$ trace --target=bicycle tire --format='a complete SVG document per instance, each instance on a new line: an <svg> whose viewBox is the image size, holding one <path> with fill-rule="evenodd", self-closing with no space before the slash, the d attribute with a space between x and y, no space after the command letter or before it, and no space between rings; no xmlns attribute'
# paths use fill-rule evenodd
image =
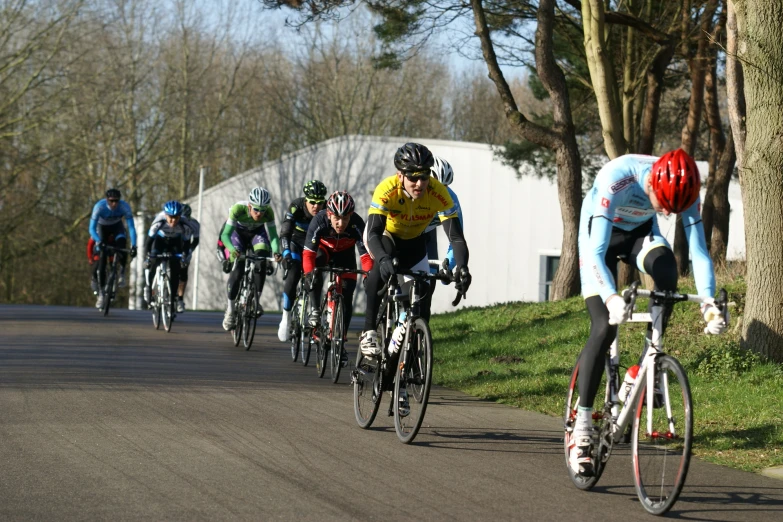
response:
<svg viewBox="0 0 783 522"><path fill-rule="evenodd" d="M316 348L316 371L319 378L322 378L325 372L327 352L324 346L324 341L322 332L317 329L313 329L311 332L311 344L314 344Z"/></svg>
<svg viewBox="0 0 783 522"><path fill-rule="evenodd" d="M168 275L164 272L164 282L162 286L161 305L162 320L165 331L170 333L173 321L172 304L170 282Z"/></svg>
<svg viewBox="0 0 783 522"><path fill-rule="evenodd" d="M633 473L637 495L644 509L654 515L661 515L669 511L679 497L687 477L691 454L693 431L693 404L687 376L680 363L672 356L662 355L655 359L655 369L656 387L661 390L663 399L659 407L657 399L652 409L648 408L646 383L649 374L635 386L644 386L637 403L634 418L632 444ZM652 432L648 433L648 415L652 415ZM673 423L675 431L671 430Z"/></svg>
<svg viewBox="0 0 783 522"><path fill-rule="evenodd" d="M578 401L579 397L577 384L578 380L579 367L577 363L572 373L565 403L564 422L564 451L566 468L573 484L580 490L588 490L593 488L600 479L611 452L611 445L607 445L606 440L603 436L599 437L599 443L595 449L593 473L591 476L584 476L574 472L570 466L569 455L571 436L576 420ZM605 419L602 411L595 413L593 418L594 426L598 433L603 434L610 430L610 420ZM604 371L599 390L602 385L605 390L605 398L609 392Z"/></svg>
<svg viewBox="0 0 783 522"><path fill-rule="evenodd" d="M243 343L246 350L249 350L252 344L256 328L258 304L257 302L255 285L251 282L249 286L248 296L248 300L244 308Z"/></svg>
<svg viewBox="0 0 783 522"><path fill-rule="evenodd" d="M104 288L104 301L102 309L103 316L107 316L109 312L111 304L116 275L116 256L114 261L111 264L111 269L107 275L107 280L106 284Z"/></svg>
<svg viewBox="0 0 783 522"><path fill-rule="evenodd" d="M309 362L312 348L312 329L305 322L305 316L309 303L309 299L305 293L302 298L300 307L299 316L297 319L300 331L300 347L301 359L303 366L307 366Z"/></svg>
<svg viewBox="0 0 783 522"><path fill-rule="evenodd" d="M300 297L297 295L292 306L289 317L288 334L291 352L292 361L297 363L301 351L300 346L301 326L299 322Z"/></svg>
<svg viewBox="0 0 783 522"><path fill-rule="evenodd" d="M239 320L242 316L243 312L243 306L241 300L242 293L244 284L242 279L240 282L239 292L234 300L235 320L235 326L231 331L233 343L235 347L238 346L242 338L242 327L243 321Z"/></svg>
<svg viewBox="0 0 783 522"><path fill-rule="evenodd" d="M149 306L152 311L152 316L153 324L156 330L160 329L161 320L159 307L158 307L157 303L153 303Z"/></svg>
<svg viewBox="0 0 783 522"><path fill-rule="evenodd" d="M353 389L353 398L355 417L358 424L362 429L368 429L372 424L379 410L382 394L380 383L380 372L381 366L379 358L363 356L361 350L358 350L354 369L352 373Z"/></svg>
<svg viewBox="0 0 783 522"><path fill-rule="evenodd" d="M402 443L409 444L414 440L420 429L426 412L431 385L432 362L432 340L429 326L423 318L417 318L411 323L404 342L405 349L401 354L401 359L396 371L394 387L394 403L393 407L395 427L398 437ZM413 366L411 361L416 358L423 358L430 362L426 364L424 375L416 375L413 371ZM399 406L403 389L408 395L409 412L407 415L403 415ZM417 400L414 396L413 386L421 386L421 400Z"/></svg>
<svg viewBox="0 0 783 522"><path fill-rule="evenodd" d="M331 347L330 354L331 354L330 361L331 375L332 383L337 383L339 379L341 370L341 355L343 347L343 317L344 311L343 298L340 294L333 296L334 301L333 304L331 331L332 333L330 343Z"/></svg>

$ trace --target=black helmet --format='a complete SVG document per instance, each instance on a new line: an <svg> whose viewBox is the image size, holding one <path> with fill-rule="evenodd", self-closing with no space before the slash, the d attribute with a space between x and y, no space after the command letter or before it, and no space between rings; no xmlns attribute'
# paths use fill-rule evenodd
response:
<svg viewBox="0 0 783 522"><path fill-rule="evenodd" d="M120 199L121 197L121 193L119 189L113 188L111 188L107 190L105 194L107 199Z"/></svg>
<svg viewBox="0 0 783 522"><path fill-rule="evenodd" d="M317 180L312 180L303 185L303 192L307 199L321 202L324 201L327 192L327 188L321 181Z"/></svg>
<svg viewBox="0 0 783 522"><path fill-rule="evenodd" d="M183 204L183 206L182 215L187 218L191 218L190 217L192 213L192 209L190 205L188 204Z"/></svg>
<svg viewBox="0 0 783 522"><path fill-rule="evenodd" d="M405 173L425 171L429 171L434 164L434 157L428 148L423 145L415 143L407 143L396 151L394 158L394 165L399 171Z"/></svg>

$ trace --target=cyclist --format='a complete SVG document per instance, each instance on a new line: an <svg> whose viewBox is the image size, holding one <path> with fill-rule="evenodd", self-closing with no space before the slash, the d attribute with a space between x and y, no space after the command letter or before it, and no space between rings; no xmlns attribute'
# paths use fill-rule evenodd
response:
<svg viewBox="0 0 783 522"><path fill-rule="evenodd" d="M365 232L365 245L375 262L365 285L367 304L364 329L360 342L362 354L375 357L381 353L375 323L380 304L379 290L397 270L392 260L397 257L399 264L398 269L429 271L428 257L424 231L436 214L443 223L444 230L453 247L456 264L457 289L466 292L471 282L471 277L467 266L468 258L468 249L457 214L457 210L447 189L440 181L431 178L430 173L435 161L429 149L423 145L415 143L406 143L395 152L394 161L397 173L381 181L374 191ZM430 315L431 293L421 300L421 315L428 320Z"/></svg>
<svg viewBox="0 0 783 522"><path fill-rule="evenodd" d="M106 191L106 197L97 202L93 208L89 228L90 235L96 244L96 250L101 252L98 268L98 295L96 307L101 309L104 300L103 289L105 282L106 254L103 245L107 243L109 237L114 235L114 247L125 248L127 244L126 239L126 232L122 222L123 217L127 223L131 246L131 258L135 257L137 252L136 243L136 232L130 204L121 199L121 192L115 188L111 188ZM118 287L125 287L125 269L127 258L124 252L118 252L121 265L118 281Z"/></svg>
<svg viewBox="0 0 783 522"><path fill-rule="evenodd" d="M453 180L453 170L450 164L446 161L434 155L434 164L431 170L431 176L445 186L454 203L460 224L464 228L464 224L461 206L456 194L449 186ZM437 241L437 227L442 223L436 215L425 230L427 245L428 258L430 262L434 261L436 265L439 264ZM446 255L449 262L449 268L453 270L456 264L454 258L453 249L450 243ZM429 270L433 273L437 273L438 268L431 265ZM430 286L430 294L434 294L435 288L434 284Z"/></svg>
<svg viewBox="0 0 783 522"><path fill-rule="evenodd" d="M715 294L715 282L713 266L707 251L699 203L700 177L694 160L680 148L658 158L644 155L626 155L610 161L597 174L593 186L583 201L578 240L582 292L591 320L590 336L579 358L579 401L576 425L570 442L569 462L574 472L589 476L594 471L590 456L594 439L592 415L594 401L604 367L603 360L617 332L617 325L626 321L624 300L619 296L615 284L618 257L653 277L656 291L676 291L678 274L674 255L668 243L659 231L656 212L681 214L693 260L694 272L698 294L708 296ZM714 302L701 305L708 331L713 334L722 333L726 327ZM647 345L651 334L651 324L648 328ZM664 329L668 318L664 316Z"/></svg>
<svg viewBox="0 0 783 522"><path fill-rule="evenodd" d="M182 216L181 219L192 233L184 238L184 252L182 260L182 265L180 273L180 280L177 292L177 301L176 306L178 314L185 312L184 295L188 280L188 271L193 252L198 245L199 241L200 224L196 219L192 217L192 208L187 204L183 204Z"/></svg>
<svg viewBox="0 0 783 522"><path fill-rule="evenodd" d="M149 229L145 244L145 250L149 253L145 265L145 278L146 284L143 290L144 300L149 304L151 300L151 293L152 279L161 260L153 256L166 252L173 254L180 259L171 259L169 263L171 274L171 289L178 288L181 269L182 255L184 251L185 238L192 236L194 232L189 227L188 222L182 219L183 205L178 201L172 200L164 203L161 211L154 219ZM172 298L171 308L172 318L176 315L176 304Z"/></svg>
<svg viewBox="0 0 783 522"><path fill-rule="evenodd" d="M310 297L311 309L308 321L313 328L318 325L320 314L319 306L322 287L322 279L314 274L313 268L328 265L348 269L356 269L356 258L353 251L355 246L359 254L363 270L368 271L372 269L373 262L364 245L363 238L365 223L363 219L355 213L355 203L349 192L337 191L330 196L326 204L326 210L318 213L310 223L304 244L303 259L306 287L310 288ZM344 336L347 332L353 311L353 297L357 282L357 274L345 274L342 278L343 286L342 290L344 302L343 327ZM344 368L349 360L343 345L341 356L341 364Z"/></svg>
<svg viewBox="0 0 783 522"><path fill-rule="evenodd" d="M314 216L323 209L327 190L326 186L318 180L311 180L304 185L303 190L304 196L293 200L289 206L280 230L280 238L283 260L283 266L288 272L284 285L282 300L282 317L278 331L278 337L281 342L288 341L289 313L292 308L301 274L302 268L302 253L308 228Z"/></svg>
<svg viewBox="0 0 783 522"><path fill-rule="evenodd" d="M233 262L251 246L257 255L264 254L267 258L271 252L276 261L280 262L279 244L269 192L261 187L255 187L249 194L249 201L241 201L233 205L229 210L229 215L220 237L229 255L229 261ZM227 332L235 327L235 317L234 300L238 292L240 280L243 276L245 267L244 260L235 263L229 277L227 285L227 307L222 326ZM257 290L256 300L260 299L266 275L263 271L254 273L254 280ZM259 301L258 308L259 317L264 312Z"/></svg>

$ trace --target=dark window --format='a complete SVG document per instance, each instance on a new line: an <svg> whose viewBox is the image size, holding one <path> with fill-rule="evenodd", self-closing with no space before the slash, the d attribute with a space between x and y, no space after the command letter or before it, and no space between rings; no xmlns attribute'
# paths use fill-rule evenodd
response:
<svg viewBox="0 0 783 522"><path fill-rule="evenodd" d="M550 293L553 280L559 264L560 256L550 256L542 255L540 258L540 282L539 301L546 301L550 300Z"/></svg>

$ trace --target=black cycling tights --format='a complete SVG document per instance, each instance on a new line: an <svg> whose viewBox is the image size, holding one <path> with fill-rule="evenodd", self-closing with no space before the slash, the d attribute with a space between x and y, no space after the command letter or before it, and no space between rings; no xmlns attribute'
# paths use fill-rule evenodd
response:
<svg viewBox="0 0 783 522"><path fill-rule="evenodd" d="M245 269L245 260L241 260L236 263L229 277L227 284L227 295L229 300L233 301L238 294L240 281L244 275ZM266 272L260 263L256 263L253 275L253 279L256 289L257 298L261 296L266 276ZM261 254L261 252L256 252L257 256Z"/></svg>
<svg viewBox="0 0 783 522"><path fill-rule="evenodd" d="M592 408L604 368L605 356L617 334L617 325L608 325L609 313L607 308L600 296L587 297L585 301L591 320L591 325L589 338L579 357L579 407ZM655 290L677 290L677 270L675 257L670 249L665 247L653 248L644 258L644 271L651 275L655 284ZM616 261L613 266L609 267L616 281ZM668 312L664 317L664 331L668 320ZM648 338L651 334L652 324L648 328Z"/></svg>

